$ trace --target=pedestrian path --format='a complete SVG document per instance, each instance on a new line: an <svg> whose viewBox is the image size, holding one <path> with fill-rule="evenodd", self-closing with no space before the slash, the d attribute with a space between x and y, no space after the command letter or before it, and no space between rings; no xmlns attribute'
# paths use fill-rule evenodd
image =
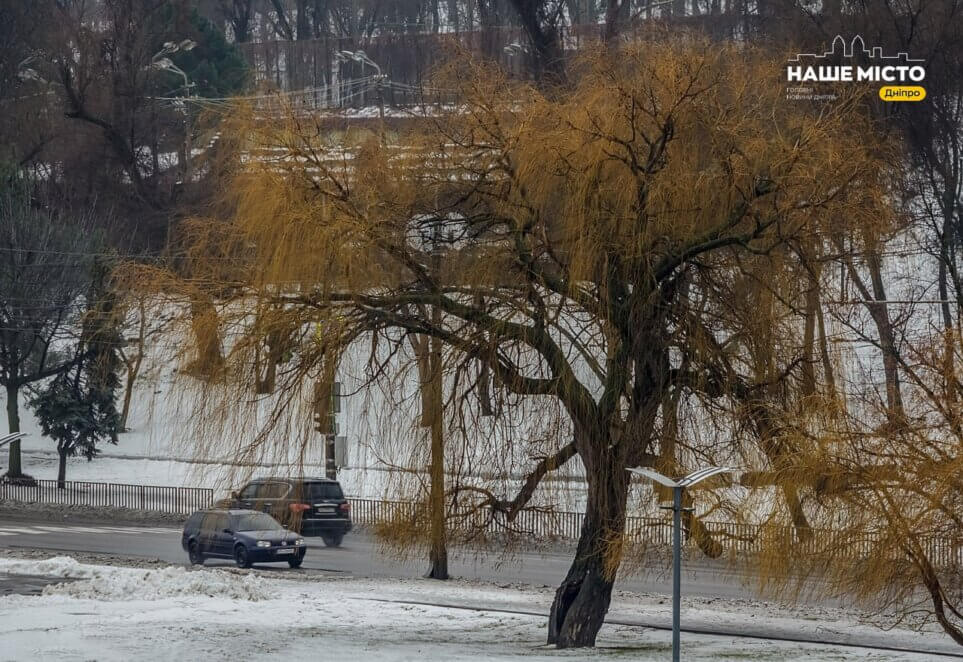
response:
<svg viewBox="0 0 963 662"><path fill-rule="evenodd" d="M71 533L99 534L108 535L133 535L162 533L167 535L178 530L176 529L157 527L119 526L87 525L64 525L52 526L29 524L18 525L10 524L0 524L0 537L8 536L39 535Z"/></svg>

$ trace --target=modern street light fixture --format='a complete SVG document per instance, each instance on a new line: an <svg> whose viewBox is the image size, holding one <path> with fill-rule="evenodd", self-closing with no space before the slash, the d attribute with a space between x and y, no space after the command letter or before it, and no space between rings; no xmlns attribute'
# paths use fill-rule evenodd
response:
<svg viewBox="0 0 963 662"><path fill-rule="evenodd" d="M384 111L383 90L384 82L388 77L382 73L381 67L368 56L365 51L360 49L355 51L341 50L336 53L334 58L336 62L341 63L345 62L349 60L357 62L362 65L362 75L364 65L367 65L375 69L375 80L378 93L379 111L379 116L382 122L384 121ZM384 141L384 132L382 127L382 141Z"/></svg>
<svg viewBox="0 0 963 662"><path fill-rule="evenodd" d="M515 56L521 54L528 54L529 51L528 48L515 41L503 47L503 52L510 56Z"/></svg>
<svg viewBox="0 0 963 662"><path fill-rule="evenodd" d="M179 75L183 78L183 86L186 99L184 104L185 120L185 171L184 178L185 182L189 182L191 178L191 133L190 110L188 103L191 95L191 89L195 84L189 82L187 74L181 69L167 56L179 51L190 51L198 44L190 39L185 39L180 42L169 41L164 43L163 48L152 56L148 69L169 71Z"/></svg>
<svg viewBox="0 0 963 662"><path fill-rule="evenodd" d="M344 62L348 60L352 60L360 63L363 65L367 64L376 70L376 77L380 79L383 77L380 66L368 57L365 51L361 50L352 51L344 50L336 52L335 60L339 62Z"/></svg>
<svg viewBox="0 0 963 662"><path fill-rule="evenodd" d="M724 467L710 467L701 469L691 473L678 481L673 480L653 470L641 468L626 468L629 472L640 475L665 486L673 489L673 504L670 508L673 512L673 611L672 658L673 662L680 662L680 611L681 589L681 513L685 510L691 512L691 508L682 509L682 493L684 489L692 486L710 477L723 473L734 473L735 469Z"/></svg>
<svg viewBox="0 0 963 662"><path fill-rule="evenodd" d="M5 435L0 435L0 448L8 444L21 439L27 436L27 433L19 432L14 433L10 433Z"/></svg>
<svg viewBox="0 0 963 662"><path fill-rule="evenodd" d="M178 51L190 51L198 44L190 39L185 39L180 42L167 41L163 44L163 48L152 56L152 62L153 62L165 56Z"/></svg>

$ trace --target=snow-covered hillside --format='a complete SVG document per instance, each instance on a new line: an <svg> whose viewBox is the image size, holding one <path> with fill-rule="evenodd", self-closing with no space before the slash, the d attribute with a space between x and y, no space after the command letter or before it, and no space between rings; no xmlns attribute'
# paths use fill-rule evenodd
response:
<svg viewBox="0 0 963 662"><path fill-rule="evenodd" d="M0 660L55 659L139 660L265 658L312 659L323 649L325 659L358 659L396 662L403 660L511 660L542 661L596 659L664 660L669 656L671 632L640 624L668 625L669 615L664 597L617 592L596 649L560 651L544 646L545 619L554 589L519 586L496 586L463 581L395 580L266 574L222 569L187 570L181 567L133 568L85 565L65 556L42 561L0 559L0 575L57 576L77 581L45 587L43 596L5 596L0 599ZM731 633L725 635L683 634L683 660L921 660L933 658L911 653L772 640L770 636L954 652L959 649L939 632L915 632L899 626L882 632L856 612L825 608L790 609L768 603L696 598L684 600L683 627Z"/></svg>
<svg viewBox="0 0 963 662"><path fill-rule="evenodd" d="M279 475L324 475L323 437L313 429L310 405L310 384L305 384L281 422L255 443L258 433L277 401L274 396L255 395L253 387L247 392L211 396L197 380L177 371L183 363L181 335L185 330L170 326L149 341L143 366L134 389L127 431L120 436L118 445L103 446L101 456L90 462L78 457L68 460L67 480L205 487L227 491L252 476ZM394 357L397 373L370 385L368 370L370 345L360 341L343 358L336 377L342 384L341 411L338 416L339 434L346 438L347 462L337 475L349 496L376 498L410 497L421 481L410 470L427 470L427 430L419 426L420 406L415 363L411 354ZM446 412L450 428L449 453L454 470L480 476L495 473L521 478L534 452L549 452L568 426L556 408L515 405L494 424L492 417L479 417L466 424L455 412ZM44 438L23 393L20 407L21 429L30 435L22 442L24 470L35 478L55 479L58 462L53 441ZM583 492L576 460L542 496L563 509L580 509ZM512 439L500 447L492 439L512 435ZM514 480L500 483L500 489L509 494ZM0 431L7 428L6 415L0 412ZM471 439L457 433L460 426L471 431ZM0 467L6 464L6 449L0 455Z"/></svg>

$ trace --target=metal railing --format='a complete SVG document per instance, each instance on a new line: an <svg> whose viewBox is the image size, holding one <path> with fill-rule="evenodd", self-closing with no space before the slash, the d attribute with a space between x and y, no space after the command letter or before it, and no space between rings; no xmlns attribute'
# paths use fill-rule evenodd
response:
<svg viewBox="0 0 963 662"><path fill-rule="evenodd" d="M74 481L67 481L61 489L55 480L38 480L32 485L0 482L0 500L72 506L123 508L186 515L214 504L215 489L208 488L160 486ZM758 552L775 537L798 550L842 550L847 557L866 558L876 550L876 534L868 533L854 539L853 535L829 530L813 530L809 539L800 539L796 531L765 526L726 522L701 522L711 535L728 550L746 553ZM492 534L521 534L540 540L578 540L584 520L583 513L546 510L523 510L511 522L482 510L448 512L452 532L479 530ZM350 498L352 518L356 524L371 525L392 521L420 525L426 522L426 503L420 502ZM671 544L672 523L666 518L629 516L626 522L626 537L631 542L660 546ZM919 541L931 562L939 567L955 567L963 564L963 541L946 538L931 537Z"/></svg>
<svg viewBox="0 0 963 662"><path fill-rule="evenodd" d="M197 510L209 507L213 502L214 490L209 488L177 487L74 481L66 481L63 487L59 488L56 480L37 480L32 484L0 483L0 501L11 500L31 503L54 504L72 506L124 508L178 514L189 514Z"/></svg>

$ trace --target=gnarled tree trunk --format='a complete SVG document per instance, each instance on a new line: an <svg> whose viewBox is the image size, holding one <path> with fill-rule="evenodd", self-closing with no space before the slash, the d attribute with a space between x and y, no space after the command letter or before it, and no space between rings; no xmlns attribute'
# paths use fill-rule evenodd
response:
<svg viewBox="0 0 963 662"><path fill-rule="evenodd" d="M556 593L549 616L548 643L561 648L593 646L610 604L611 594L621 557L621 541L625 526L628 485L626 469L615 454L604 459L605 467L586 472L588 477L588 497L583 524L575 557L565 578Z"/></svg>

